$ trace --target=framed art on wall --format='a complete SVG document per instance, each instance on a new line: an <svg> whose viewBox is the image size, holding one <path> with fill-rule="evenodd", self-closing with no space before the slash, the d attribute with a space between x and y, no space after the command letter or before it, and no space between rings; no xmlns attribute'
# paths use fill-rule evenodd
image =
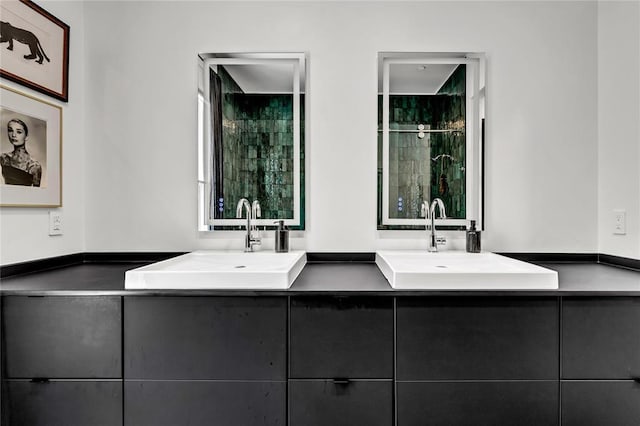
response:
<svg viewBox="0 0 640 426"><path fill-rule="evenodd" d="M0 207L61 207L62 179L62 108L58 106L17 91L0 84L0 163L1 171L0 192Z"/></svg>
<svg viewBox="0 0 640 426"><path fill-rule="evenodd" d="M65 102L68 102L69 30L69 26L29 0L10 0L0 2L0 76Z"/></svg>

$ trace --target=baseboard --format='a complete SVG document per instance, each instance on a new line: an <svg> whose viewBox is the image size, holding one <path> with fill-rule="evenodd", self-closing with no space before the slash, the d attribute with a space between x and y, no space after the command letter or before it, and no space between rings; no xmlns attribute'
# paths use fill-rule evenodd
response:
<svg viewBox="0 0 640 426"><path fill-rule="evenodd" d="M86 253L78 253L17 263L8 265L0 266L0 278L6 278L12 276L44 271L82 264L89 263L151 263L177 256L184 253L180 252L88 252Z"/></svg>
<svg viewBox="0 0 640 426"><path fill-rule="evenodd" d="M598 263L598 253L548 253L508 252L497 252L497 254L523 261L539 263L543 263L547 262L552 263Z"/></svg>
<svg viewBox="0 0 640 426"><path fill-rule="evenodd" d="M605 254L598 254L598 263L606 264L629 269L640 271L640 260L611 255Z"/></svg>
<svg viewBox="0 0 640 426"><path fill-rule="evenodd" d="M0 278L2 278L36 272L59 268L83 263L83 253L72 254L28 261L2 266L0 268Z"/></svg>

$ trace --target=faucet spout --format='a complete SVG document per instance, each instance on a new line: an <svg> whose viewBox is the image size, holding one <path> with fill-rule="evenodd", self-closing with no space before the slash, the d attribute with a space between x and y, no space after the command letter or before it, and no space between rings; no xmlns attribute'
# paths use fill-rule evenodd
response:
<svg viewBox="0 0 640 426"><path fill-rule="evenodd" d="M261 217L261 211L259 201L255 199L252 206L246 198L243 198L238 201L236 212L236 218L242 218L243 210L245 211L247 220L246 227L247 233L245 237L244 252L253 252L253 246L261 244L261 240L259 236L253 236L254 227L257 233L257 227L252 224L252 220Z"/></svg>
<svg viewBox="0 0 640 426"><path fill-rule="evenodd" d="M428 250L431 252L438 252L437 244L437 240L435 223L436 215L436 206L439 211L439 218L444 219L446 218L446 213L444 203L440 198L436 198L432 201L431 205L426 201L422 203L422 214L426 220L425 228L429 234L429 243Z"/></svg>
<svg viewBox="0 0 640 426"><path fill-rule="evenodd" d="M425 228L428 232L430 229L430 209L429 202L426 200L421 203L421 214L425 219Z"/></svg>
<svg viewBox="0 0 640 426"><path fill-rule="evenodd" d="M247 212L249 217L251 214L251 206L246 198L242 198L238 201L236 211L236 218L242 218L242 212L243 206Z"/></svg>

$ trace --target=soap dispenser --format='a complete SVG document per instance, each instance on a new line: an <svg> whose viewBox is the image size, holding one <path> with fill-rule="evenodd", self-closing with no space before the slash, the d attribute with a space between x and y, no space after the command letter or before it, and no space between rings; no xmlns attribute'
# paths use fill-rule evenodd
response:
<svg viewBox="0 0 640 426"><path fill-rule="evenodd" d="M284 220L280 220L273 223L277 223L277 228L275 232L275 252L280 253L285 253L289 251L289 232L288 228L284 225Z"/></svg>
<svg viewBox="0 0 640 426"><path fill-rule="evenodd" d="M470 253L480 253L481 249L481 231L476 230L476 221L471 219L469 228L466 232L466 251Z"/></svg>

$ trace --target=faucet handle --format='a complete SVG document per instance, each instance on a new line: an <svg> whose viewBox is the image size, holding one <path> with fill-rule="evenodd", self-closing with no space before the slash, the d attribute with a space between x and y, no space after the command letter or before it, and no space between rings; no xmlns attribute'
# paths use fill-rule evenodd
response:
<svg viewBox="0 0 640 426"><path fill-rule="evenodd" d="M252 213L254 218L260 218L261 216L261 209L260 204L258 200L254 200L252 206Z"/></svg>
<svg viewBox="0 0 640 426"><path fill-rule="evenodd" d="M423 201L421 205L421 216L426 217L424 218L429 219L429 205L428 201Z"/></svg>
<svg viewBox="0 0 640 426"><path fill-rule="evenodd" d="M446 213L444 202L439 198L435 198L432 203L431 208L431 214L435 216L435 208L437 204L439 211L439 216L442 220L447 218Z"/></svg>

